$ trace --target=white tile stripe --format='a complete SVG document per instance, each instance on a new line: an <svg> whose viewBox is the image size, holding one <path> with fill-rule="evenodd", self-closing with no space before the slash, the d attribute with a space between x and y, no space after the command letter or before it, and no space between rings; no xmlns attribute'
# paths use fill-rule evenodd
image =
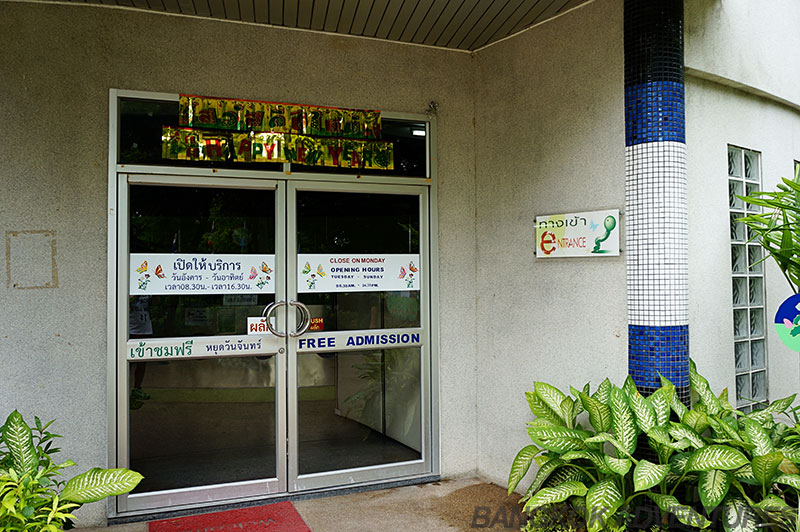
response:
<svg viewBox="0 0 800 532"><path fill-rule="evenodd" d="M628 320L630 324L651 326L688 325L688 214L686 190L686 145L678 142L656 142L626 146L626 251L628 298Z"/></svg>

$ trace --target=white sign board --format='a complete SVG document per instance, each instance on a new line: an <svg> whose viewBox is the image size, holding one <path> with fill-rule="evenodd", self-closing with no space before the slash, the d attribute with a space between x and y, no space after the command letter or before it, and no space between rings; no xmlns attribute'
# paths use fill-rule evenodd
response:
<svg viewBox="0 0 800 532"><path fill-rule="evenodd" d="M130 273L129 295L228 294L232 293L261 294L270 294L275 292L274 274L275 260L274 255L171 254L138 253L130 255L129 269Z"/></svg>
<svg viewBox="0 0 800 532"><path fill-rule="evenodd" d="M551 215L547 216L536 216L536 259L572 257L588 257L619 256L619 209L610 210Z"/></svg>
<svg viewBox="0 0 800 532"><path fill-rule="evenodd" d="M420 291L422 273L418 254L387 254L383 255L355 254L330 255L326 254L298 254L298 274L297 289L298 293L318 292L361 292L384 291Z"/></svg>

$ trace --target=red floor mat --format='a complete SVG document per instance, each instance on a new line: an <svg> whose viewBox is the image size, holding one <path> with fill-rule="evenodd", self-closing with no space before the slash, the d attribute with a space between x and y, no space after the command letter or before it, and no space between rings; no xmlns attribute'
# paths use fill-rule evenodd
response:
<svg viewBox="0 0 800 532"><path fill-rule="evenodd" d="M307 532L311 532L295 509L291 502L286 501L268 505L178 518L155 521L148 523L148 532Z"/></svg>

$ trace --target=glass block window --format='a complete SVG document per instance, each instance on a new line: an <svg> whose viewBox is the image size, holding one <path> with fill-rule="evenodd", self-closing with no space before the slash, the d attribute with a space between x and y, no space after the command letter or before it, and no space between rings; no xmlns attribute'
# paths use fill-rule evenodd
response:
<svg viewBox="0 0 800 532"><path fill-rule="evenodd" d="M736 407L746 412L752 410L754 404L767 401L767 358L765 338L765 291L763 267L763 251L758 243L750 241L751 235L749 229L737 219L760 210L757 206L748 205L737 196L749 195L761 190L761 157L759 152L728 145L728 178L731 249L731 269L734 347L733 351L736 376Z"/></svg>

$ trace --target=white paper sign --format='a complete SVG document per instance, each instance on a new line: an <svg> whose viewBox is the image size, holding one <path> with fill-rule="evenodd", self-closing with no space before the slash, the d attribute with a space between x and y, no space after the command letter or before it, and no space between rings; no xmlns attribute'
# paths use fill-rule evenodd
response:
<svg viewBox="0 0 800 532"><path fill-rule="evenodd" d="M361 292L384 291L420 291L422 273L418 254L387 254L383 255L361 254L343 254L339 255L317 254L298 254L298 276L297 289L298 293L319 292Z"/></svg>
<svg viewBox="0 0 800 532"><path fill-rule="evenodd" d="M230 336L210 336L206 337L152 339L128 339L126 358L132 361L158 359L205 358L223 356L236 356L274 354L278 348L273 338Z"/></svg>
<svg viewBox="0 0 800 532"><path fill-rule="evenodd" d="M536 221L536 258L587 257L619 256L619 209L611 210L537 216Z"/></svg>
<svg viewBox="0 0 800 532"><path fill-rule="evenodd" d="M130 255L130 280L129 295L170 295L191 294L258 293L270 294L275 292L274 276L275 255L165 254L136 253Z"/></svg>

